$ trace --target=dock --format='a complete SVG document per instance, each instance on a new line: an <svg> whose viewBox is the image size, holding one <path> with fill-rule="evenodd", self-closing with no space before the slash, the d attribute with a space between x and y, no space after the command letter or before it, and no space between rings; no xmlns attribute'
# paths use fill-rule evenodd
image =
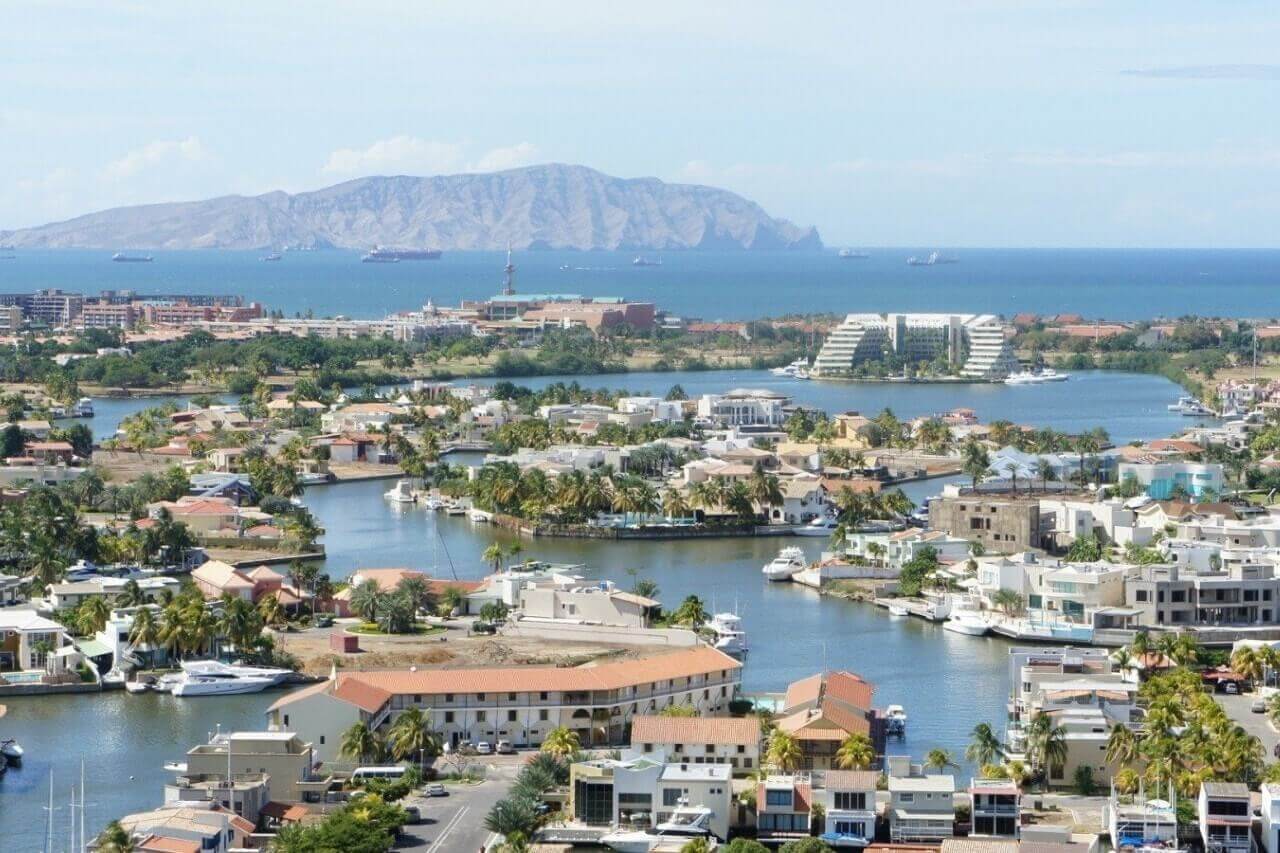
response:
<svg viewBox="0 0 1280 853"><path fill-rule="evenodd" d="M907 610L908 614L932 622L941 622L946 621L946 612L939 613L937 604L926 600L901 598L873 598L872 603L882 608L899 607Z"/></svg>

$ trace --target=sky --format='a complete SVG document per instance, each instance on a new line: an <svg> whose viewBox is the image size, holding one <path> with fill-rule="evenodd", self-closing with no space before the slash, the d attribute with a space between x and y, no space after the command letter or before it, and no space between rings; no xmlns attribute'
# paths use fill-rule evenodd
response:
<svg viewBox="0 0 1280 853"><path fill-rule="evenodd" d="M1280 239L1280 9L1274 1L1001 0L858 2L484 2L134 2L0 3L0 229L29 226L119 205L318 188L368 174L430 174L487 171L546 162L578 163L615 175L720 186L753 199L775 216L815 227L831 246L1277 247Z"/></svg>

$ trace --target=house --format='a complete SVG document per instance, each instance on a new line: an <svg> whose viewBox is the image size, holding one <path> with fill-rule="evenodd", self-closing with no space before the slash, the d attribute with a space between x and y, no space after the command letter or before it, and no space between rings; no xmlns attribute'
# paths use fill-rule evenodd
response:
<svg viewBox="0 0 1280 853"><path fill-rule="evenodd" d="M135 840L134 850L150 853L225 853L248 846L250 834L254 831L253 823L215 803L171 803L151 811L128 815L119 819L120 826Z"/></svg>
<svg viewBox="0 0 1280 853"><path fill-rule="evenodd" d="M702 395L697 402L697 414L699 418L720 428L780 428L786 419L785 407L791 402L787 395L765 389L746 389L738 388L721 395L713 394Z"/></svg>
<svg viewBox="0 0 1280 853"><path fill-rule="evenodd" d="M1232 562L1223 569L1198 571L1179 564L1138 566L1125 583L1126 606L1138 611L1142 625L1188 627L1231 625L1273 625L1280 621L1280 578L1276 578L1274 562L1260 560L1248 563Z"/></svg>
<svg viewBox="0 0 1280 853"><path fill-rule="evenodd" d="M811 833L811 824L813 793L810 774L801 772L792 774L771 774L757 784L756 810L757 814L757 840L765 844L783 844L808 837Z"/></svg>
<svg viewBox="0 0 1280 853"><path fill-rule="evenodd" d="M709 828L718 839L728 839L734 814L731 768L724 764L690 764L671 761L661 752L644 755L625 749L618 757L576 762L570 766L569 802L567 810L576 822L591 826L617 826L640 830L649 829L670 819L675 808L682 804L695 804L711 810Z"/></svg>
<svg viewBox="0 0 1280 853"><path fill-rule="evenodd" d="M1265 853L1280 853L1280 786L1272 783L1263 783L1260 789L1261 803L1261 846Z"/></svg>
<svg viewBox="0 0 1280 853"><path fill-rule="evenodd" d="M1194 500L1207 499L1213 500L1223 491L1225 482L1223 466L1219 463L1202 463L1152 460L1148 462L1121 462L1118 467L1118 478L1121 483L1131 477L1142 487L1146 494L1157 500L1166 500L1180 495Z"/></svg>
<svg viewBox="0 0 1280 853"><path fill-rule="evenodd" d="M661 606L659 601L619 590L611 581L602 581L596 584L584 584L580 578L558 575L551 578L533 580L523 586L519 594L519 612L521 618L548 620L571 620L579 623L640 628L647 628Z"/></svg>
<svg viewBox="0 0 1280 853"><path fill-rule="evenodd" d="M178 771L174 782L166 787L166 800L191 799L180 795L208 777L222 780L225 794L225 780L229 768L233 777L254 773L264 774L268 777L269 801L288 803L320 802L333 783L331 774L317 769L320 764L311 745L291 732L262 731L218 733L206 743L197 745L187 751L184 769ZM170 789L177 795L169 797Z"/></svg>
<svg viewBox="0 0 1280 853"><path fill-rule="evenodd" d="M184 523L192 533L208 535L221 531L238 529L242 510L229 498L184 496L175 501L161 501L148 505L148 517L159 518L162 511L168 511L172 519Z"/></svg>
<svg viewBox="0 0 1280 853"><path fill-rule="evenodd" d="M429 595L438 599L447 589L454 588L465 595L481 589L485 586L485 582L465 581L448 581L432 578L421 571L404 568L362 568L354 571L348 578L348 585L333 596L334 614L339 617L348 617L355 614L351 609L350 602L353 589L360 584L371 580L377 583L379 590L385 593L393 593L404 578L420 578L426 582Z"/></svg>
<svg viewBox="0 0 1280 853"><path fill-rule="evenodd" d="M112 577L94 577L84 581L53 583L46 588L45 601L48 612L56 612L72 608L91 598L104 597L111 601L125 591L128 583L125 579ZM175 578L163 576L139 578L136 583L144 599L149 602L157 600L166 591L175 595L181 590L181 583Z"/></svg>
<svg viewBox="0 0 1280 853"><path fill-rule="evenodd" d="M70 443L65 441L33 441L26 444L24 451L26 456L50 464L70 464L75 457L74 449Z"/></svg>
<svg viewBox="0 0 1280 853"><path fill-rule="evenodd" d="M741 663L709 646L699 646L631 660L611 661L584 667L525 666L452 669L419 666L408 670L334 672L329 680L285 696L268 709L269 728L297 732L305 741L315 744L318 756L329 761L336 755L342 731L358 721L377 731L390 724L401 711L419 707L429 718L433 729L448 743L508 740L516 746L538 746L553 729L563 726L575 732L583 745L602 746L622 743L632 719L675 705L690 705L700 714L724 713L739 690Z"/></svg>
<svg viewBox="0 0 1280 853"><path fill-rule="evenodd" d="M1008 779L973 779L969 789L971 804L971 835L1017 838L1021 827L1020 788L1016 781Z"/></svg>
<svg viewBox="0 0 1280 853"><path fill-rule="evenodd" d="M193 570L190 577L206 600L217 600L226 595L253 602L256 585L246 574L227 563L216 560L210 560Z"/></svg>
<svg viewBox="0 0 1280 853"><path fill-rule="evenodd" d="M876 833L876 795L879 773L875 771L853 771L829 770L813 776L812 801L823 807L825 818L824 831L820 837L828 844L839 848L850 847L864 847L874 841Z"/></svg>
<svg viewBox="0 0 1280 853"><path fill-rule="evenodd" d="M925 774L920 766L911 764L909 756L886 756L886 771L888 778L889 801L886 811L890 827L890 840L894 843L936 843L954 835L955 813L954 797L955 781L953 775L937 773Z"/></svg>
<svg viewBox="0 0 1280 853"><path fill-rule="evenodd" d="M783 505L768 507L770 521L774 523L793 524L806 524L814 519L828 514L829 503L827 489L818 477L801 476L782 479L779 483L783 498Z"/></svg>
<svg viewBox="0 0 1280 853"><path fill-rule="evenodd" d="M980 542L988 553L1010 553L1041 547L1041 523L1038 500L1023 498L960 493L948 486L942 497L929 501L929 529L947 532L953 536Z"/></svg>
<svg viewBox="0 0 1280 853"><path fill-rule="evenodd" d="M737 774L753 772L760 767L761 731L758 720L751 717L682 717L651 715L642 715L632 719L631 750L645 755L660 752L676 761L698 764L726 764Z"/></svg>
<svg viewBox="0 0 1280 853"><path fill-rule="evenodd" d="M819 673L792 683L786 691L776 724L779 729L793 736L801 749L802 759L799 766L803 769L829 769L840 745L853 733L868 736L876 755L883 755L885 732L882 718L872 710L873 686L856 675L845 671Z"/></svg>
<svg viewBox="0 0 1280 853"><path fill-rule="evenodd" d="M1252 818L1250 803L1250 791L1244 783L1212 782L1202 782L1199 791L1197 809L1199 830L1205 850L1217 853L1250 853Z"/></svg>
<svg viewBox="0 0 1280 853"><path fill-rule="evenodd" d="M1178 817L1175 798L1165 799L1154 798L1126 800L1113 789L1103 809L1103 825L1108 831L1116 849L1179 849Z"/></svg>
<svg viewBox="0 0 1280 853"><path fill-rule="evenodd" d="M55 675L66 671L70 665L61 649L73 650L71 637L63 625L41 616L34 611L24 610L0 610L0 678L6 673L30 671L45 671Z"/></svg>

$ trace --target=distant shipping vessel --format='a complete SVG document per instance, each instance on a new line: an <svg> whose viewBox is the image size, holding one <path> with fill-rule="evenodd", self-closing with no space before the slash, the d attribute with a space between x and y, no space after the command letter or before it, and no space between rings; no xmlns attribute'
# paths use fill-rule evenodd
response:
<svg viewBox="0 0 1280 853"><path fill-rule="evenodd" d="M282 260L282 254L274 252L261 257L260 260L264 262L276 262Z"/></svg>
<svg viewBox="0 0 1280 853"><path fill-rule="evenodd" d="M907 258L906 265L913 266L932 266L936 265L958 263L958 258L942 256L939 252L935 251L929 254L926 258L921 258L914 256Z"/></svg>
<svg viewBox="0 0 1280 853"><path fill-rule="evenodd" d="M127 263L149 263L153 261L153 257L149 255L134 255L118 252L111 257L112 262Z"/></svg>
<svg viewBox="0 0 1280 853"><path fill-rule="evenodd" d="M870 257L868 253L862 251L845 248L839 251L838 256L841 259L847 260L866 259Z"/></svg>
<svg viewBox="0 0 1280 853"><path fill-rule="evenodd" d="M441 250L431 249L399 249L376 246L361 259L367 262L380 262L386 260L407 261L438 260L442 254Z"/></svg>
<svg viewBox="0 0 1280 853"><path fill-rule="evenodd" d="M662 266L662 259L652 260L647 259L642 256L638 256L631 261L633 266L641 267L654 266Z"/></svg>

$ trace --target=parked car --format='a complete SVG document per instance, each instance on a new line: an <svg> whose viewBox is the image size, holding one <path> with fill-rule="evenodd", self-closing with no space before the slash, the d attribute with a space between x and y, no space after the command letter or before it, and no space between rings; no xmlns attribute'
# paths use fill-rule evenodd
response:
<svg viewBox="0 0 1280 853"><path fill-rule="evenodd" d="M1259 698L1253 701L1251 705L1251 711L1254 713L1266 713L1266 700Z"/></svg>
<svg viewBox="0 0 1280 853"><path fill-rule="evenodd" d="M1239 689L1235 682L1225 682L1224 693L1233 695L1237 695L1239 693Z"/></svg>
<svg viewBox="0 0 1280 853"><path fill-rule="evenodd" d="M496 747L496 752L499 754L514 754L515 750L510 742L506 740L498 740Z"/></svg>
<svg viewBox="0 0 1280 853"><path fill-rule="evenodd" d="M478 755L487 755L492 754L493 750L489 742L485 741L481 741L476 744L475 750Z"/></svg>
<svg viewBox="0 0 1280 853"><path fill-rule="evenodd" d="M425 791L427 797L441 797L446 796L449 794L442 783L431 783L426 786Z"/></svg>

